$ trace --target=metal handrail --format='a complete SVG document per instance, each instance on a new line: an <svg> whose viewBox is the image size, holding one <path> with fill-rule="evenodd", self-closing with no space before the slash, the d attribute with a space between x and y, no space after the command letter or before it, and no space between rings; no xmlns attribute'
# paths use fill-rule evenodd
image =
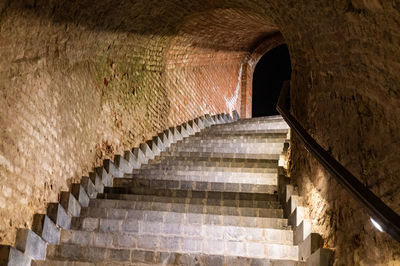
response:
<svg viewBox="0 0 400 266"><path fill-rule="evenodd" d="M290 113L290 112L286 107L286 97L288 96L289 88L289 82L285 81L282 87L279 99L277 105L277 110L281 115L294 133L300 138L306 148L333 177L346 189L347 189L356 201L363 206L372 218L381 226L383 230L396 240L400 242L400 216L389 207L379 198L336 160L314 140L300 124Z"/></svg>

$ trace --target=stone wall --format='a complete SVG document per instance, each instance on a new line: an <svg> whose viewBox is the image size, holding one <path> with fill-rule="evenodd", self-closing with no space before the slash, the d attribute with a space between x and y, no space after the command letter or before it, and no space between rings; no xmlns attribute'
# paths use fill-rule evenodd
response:
<svg viewBox="0 0 400 266"><path fill-rule="evenodd" d="M400 214L399 190L400 96L400 49L400 6L397 1L361 0L316 1L306 4L300 1L278 0L157 1L153 0L140 1L82 0L78 1L0 0L0 140L0 243L12 243L17 227L29 227L33 213L43 211L47 202L56 200L60 191L89 171L103 160L132 147L164 128L205 113L228 112L233 109L248 111L240 102L243 97L249 105L251 90L246 84L251 77L246 61L261 43L280 31L288 44L292 62L292 99L294 114L317 140L390 206ZM400 258L400 246L385 235L373 230L367 216L329 176L309 156L294 138L291 173L301 191L308 199L317 230L325 236L328 246L336 248L336 265L394 265Z"/></svg>
<svg viewBox="0 0 400 266"><path fill-rule="evenodd" d="M324 10L325 15L317 20L309 20L301 26L308 30L296 36L285 36L292 55L293 74L291 96L294 115L319 143L389 206L400 215L400 199L398 195L400 188L399 174L400 166L400 80L398 74L400 70L399 27L400 16L399 5L389 1L335 1L335 10L330 10L321 6L303 8L297 7L304 17L310 17ZM293 138L291 176L296 180L302 195L306 196L310 208L315 230L324 236L327 246L336 248L336 265L400 265L400 244L373 227L367 214L349 195L305 150L296 138ZM294 31L298 26L293 24L290 31Z"/></svg>

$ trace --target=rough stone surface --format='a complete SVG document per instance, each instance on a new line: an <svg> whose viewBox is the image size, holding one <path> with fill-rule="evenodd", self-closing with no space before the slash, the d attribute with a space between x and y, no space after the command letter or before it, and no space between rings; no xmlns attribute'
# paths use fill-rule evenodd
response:
<svg viewBox="0 0 400 266"><path fill-rule="evenodd" d="M17 227L29 227L34 213L43 212L47 202L56 202L59 193L104 160L133 147L166 128L194 118L201 114L227 112L242 106L241 99L250 95L250 90L243 94L243 82L250 78L245 62L260 43L280 30L289 48L292 62L292 104L294 114L316 139L391 207L400 214L398 175L399 171L400 113L400 65L397 60L400 56L400 5L398 1L360 0L316 1L309 3L284 0L262 1L219 0L215 1L118 1L66 1L0 0L0 140L0 243L13 243ZM400 261L400 245L385 235L374 231L367 216L303 149L295 139L292 149L292 175L299 185L301 194L307 197L313 220L329 247L336 247L335 260L336 265L386 265Z"/></svg>

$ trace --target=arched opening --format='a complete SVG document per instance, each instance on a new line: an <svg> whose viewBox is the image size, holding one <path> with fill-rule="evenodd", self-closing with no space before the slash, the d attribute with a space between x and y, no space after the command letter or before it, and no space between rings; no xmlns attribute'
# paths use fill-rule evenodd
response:
<svg viewBox="0 0 400 266"><path fill-rule="evenodd" d="M284 80L290 79L291 75L291 65L289 52L286 44L283 44L269 51L260 59L255 68L253 76L252 91L253 96L252 103L252 117L258 117L272 115L277 115L276 106L282 84Z"/></svg>

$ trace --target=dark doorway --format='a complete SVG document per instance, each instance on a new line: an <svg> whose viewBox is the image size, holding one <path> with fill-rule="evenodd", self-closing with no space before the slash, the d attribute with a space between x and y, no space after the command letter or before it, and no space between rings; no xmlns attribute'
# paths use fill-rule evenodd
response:
<svg viewBox="0 0 400 266"><path fill-rule="evenodd" d="M276 106L282 84L284 80L289 80L291 76L291 66L290 57L287 45L280 45L267 53L260 59L255 68L253 76L253 82L252 86L253 90L252 95L252 116L256 117L273 115L277 115Z"/></svg>

